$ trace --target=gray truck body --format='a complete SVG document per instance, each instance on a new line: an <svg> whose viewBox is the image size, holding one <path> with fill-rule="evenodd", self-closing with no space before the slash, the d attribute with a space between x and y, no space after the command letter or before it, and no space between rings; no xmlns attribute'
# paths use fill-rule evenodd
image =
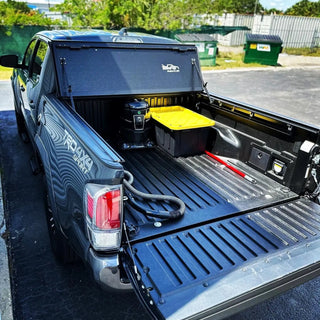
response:
<svg viewBox="0 0 320 320"><path fill-rule="evenodd" d="M47 209L48 226L54 252L65 263L80 256L92 271L96 281L107 289L118 290L134 289L152 317L162 319L220 319L319 275L320 256L319 155L319 128L223 97L206 93L200 71L196 48L167 39L128 33L124 30L120 34L97 31L84 32L64 31L40 32L32 40L21 63L14 56L3 56L0 61L2 65L14 67L12 82L19 133L26 140L30 140L34 149L33 169L37 173L42 172L47 193ZM164 145L160 145L154 130L165 130L138 108L145 105L153 108L181 106L214 121L204 141L198 141L193 130L163 133ZM186 207L182 214L171 217L167 212L178 212L177 204L138 196L132 193L124 183L126 170L135 178L130 184L140 192L180 198ZM126 112L134 110L134 127L127 130ZM201 150L188 154L188 144L202 145ZM172 154L171 143L180 148L180 154ZM168 218L158 218L157 213L167 214ZM187 136L179 145L178 137Z"/></svg>

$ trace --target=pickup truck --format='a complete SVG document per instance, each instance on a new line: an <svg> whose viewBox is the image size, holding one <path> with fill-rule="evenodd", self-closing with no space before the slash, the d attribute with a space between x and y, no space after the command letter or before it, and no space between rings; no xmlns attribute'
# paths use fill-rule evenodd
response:
<svg viewBox="0 0 320 320"><path fill-rule="evenodd" d="M160 37L129 32L123 29L119 32L91 31L46 31L35 34L21 61L17 55L0 56L0 65L15 68L11 77L18 131L24 141L30 141L34 151L31 161L33 173L43 175L46 194L46 214L52 249L59 262L66 263L82 259L91 271L96 282L106 289L120 291L133 290L154 319L221 319L320 275L320 141L319 128L224 97L209 93L203 80L195 46Z"/></svg>

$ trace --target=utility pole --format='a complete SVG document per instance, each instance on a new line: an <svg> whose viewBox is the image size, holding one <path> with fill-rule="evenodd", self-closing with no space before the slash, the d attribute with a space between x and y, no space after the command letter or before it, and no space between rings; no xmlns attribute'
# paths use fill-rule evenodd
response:
<svg viewBox="0 0 320 320"><path fill-rule="evenodd" d="M255 2L254 13L254 17L256 15L257 5L259 0L256 0Z"/></svg>

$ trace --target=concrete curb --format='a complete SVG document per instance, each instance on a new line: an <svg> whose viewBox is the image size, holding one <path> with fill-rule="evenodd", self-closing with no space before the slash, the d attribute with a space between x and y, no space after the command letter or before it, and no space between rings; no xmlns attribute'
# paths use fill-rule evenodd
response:
<svg viewBox="0 0 320 320"><path fill-rule="evenodd" d="M311 69L309 68L315 69L320 68L320 65L311 65L309 66L271 66L259 67L255 67L241 68L243 67L218 70L202 70L202 73L228 73L235 72L254 71L271 71L278 72L286 70L301 69Z"/></svg>
<svg viewBox="0 0 320 320"><path fill-rule="evenodd" d="M0 320L12 320L13 318L11 293L10 278L8 261L6 241L3 237L6 231L6 226L4 217L3 194L2 187L1 172L0 174L0 289Z"/></svg>
<svg viewBox="0 0 320 320"><path fill-rule="evenodd" d="M202 73L219 73L232 72L255 71L269 71L271 70L277 72L277 71L297 69L320 68L320 57L310 56L300 56L290 55L283 53L279 55L278 62L279 66L269 66L263 65L255 67L243 67L233 68L218 70L202 70Z"/></svg>

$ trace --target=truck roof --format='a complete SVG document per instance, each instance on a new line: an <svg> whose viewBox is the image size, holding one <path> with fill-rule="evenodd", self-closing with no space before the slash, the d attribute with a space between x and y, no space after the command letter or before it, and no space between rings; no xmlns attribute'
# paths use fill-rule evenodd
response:
<svg viewBox="0 0 320 320"><path fill-rule="evenodd" d="M111 42L144 43L167 44L178 44L179 42L175 40L167 38L151 35L143 33L137 33L127 32L127 28L124 28L119 31L113 31L93 30L95 29L81 31L71 30L64 30L42 31L37 33L37 35L47 38L52 41L63 41L86 42Z"/></svg>

